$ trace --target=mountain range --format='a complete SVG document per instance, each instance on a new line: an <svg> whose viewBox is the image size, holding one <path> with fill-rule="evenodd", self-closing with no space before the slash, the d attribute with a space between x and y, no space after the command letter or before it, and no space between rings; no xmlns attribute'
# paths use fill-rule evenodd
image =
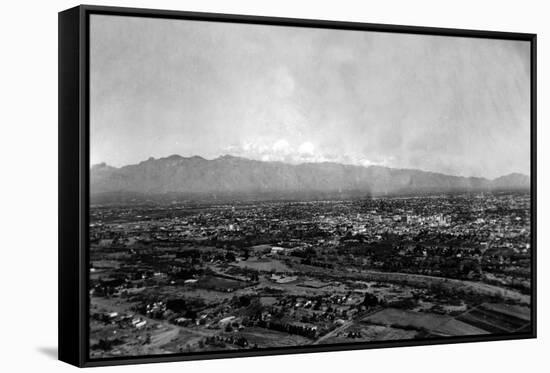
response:
<svg viewBox="0 0 550 373"><path fill-rule="evenodd" d="M173 155L168 157L156 159L152 158L137 164L124 166L119 168L110 166L103 163L92 166L90 173L90 191L92 199L102 196L116 195L151 196L155 195L208 196L238 196L280 198L305 195L353 195L370 196L404 194L410 195L432 193L526 189L530 188L530 178L526 175L515 173L503 176L492 180L479 177L462 177L411 169L400 169L377 166L366 167L327 162L319 163L288 164L281 162L265 162L227 155L210 160L198 156L186 157Z"/></svg>

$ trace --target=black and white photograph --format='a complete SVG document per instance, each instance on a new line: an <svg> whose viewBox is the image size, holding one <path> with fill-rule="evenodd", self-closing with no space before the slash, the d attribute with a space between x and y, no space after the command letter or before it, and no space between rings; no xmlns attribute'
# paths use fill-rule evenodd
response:
<svg viewBox="0 0 550 373"><path fill-rule="evenodd" d="M544 3L536 0L384 1L380 2L285 0L105 0L87 5L68 0L6 2L0 27L2 40L0 157L2 181L0 224L2 238L0 372L70 373L80 368L105 368L114 373L272 373L399 372L410 373L537 372L550 363L549 253L550 196L544 193L550 182L550 110L545 110L550 98L550 25Z"/></svg>
<svg viewBox="0 0 550 373"><path fill-rule="evenodd" d="M424 35L102 15L90 15L90 35L89 358L119 357L395 341L530 332L531 324L530 43L526 41Z"/></svg>

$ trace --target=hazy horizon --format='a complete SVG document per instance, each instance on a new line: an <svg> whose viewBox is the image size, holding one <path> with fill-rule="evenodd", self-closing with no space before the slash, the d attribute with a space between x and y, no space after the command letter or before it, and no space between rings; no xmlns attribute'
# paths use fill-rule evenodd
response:
<svg viewBox="0 0 550 373"><path fill-rule="evenodd" d="M494 178L513 173L530 174L530 46L528 42L518 41L352 31L113 16L92 15L90 25L90 164L105 163L115 167L139 163L151 157L162 158L174 154L215 159L225 154L263 161L279 161L292 164L326 162L364 166L376 165L404 169L413 169L459 176Z"/></svg>

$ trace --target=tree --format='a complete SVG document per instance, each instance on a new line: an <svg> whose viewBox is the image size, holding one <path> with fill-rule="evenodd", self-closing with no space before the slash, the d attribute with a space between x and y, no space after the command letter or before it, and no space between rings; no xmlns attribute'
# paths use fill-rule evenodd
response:
<svg viewBox="0 0 550 373"><path fill-rule="evenodd" d="M378 305L379 303L379 302L378 298L374 295L369 293L365 293L365 297L363 303L364 305L368 307L372 307Z"/></svg>
<svg viewBox="0 0 550 373"><path fill-rule="evenodd" d="M236 258L234 253L229 251L228 251L225 256L225 258L228 262L232 262L236 261Z"/></svg>

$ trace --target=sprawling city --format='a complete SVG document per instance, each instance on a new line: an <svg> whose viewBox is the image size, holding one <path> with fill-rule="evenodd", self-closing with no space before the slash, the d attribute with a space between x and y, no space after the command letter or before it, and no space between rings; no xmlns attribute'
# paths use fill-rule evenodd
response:
<svg viewBox="0 0 550 373"><path fill-rule="evenodd" d="M531 241L529 192L513 191L336 200L286 201L250 201L147 203L93 205L90 214L90 355L94 358L298 346L525 332L530 330Z"/></svg>

